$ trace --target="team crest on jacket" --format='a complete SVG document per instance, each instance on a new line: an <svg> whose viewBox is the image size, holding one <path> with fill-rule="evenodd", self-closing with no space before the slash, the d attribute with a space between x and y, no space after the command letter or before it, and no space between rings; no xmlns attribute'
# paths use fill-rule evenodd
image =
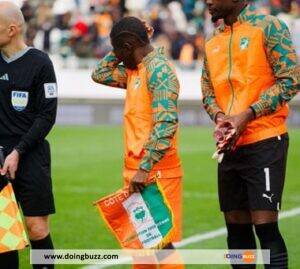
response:
<svg viewBox="0 0 300 269"><path fill-rule="evenodd" d="M247 48L248 48L250 40L248 39L250 38L244 37L240 39L240 49L243 50Z"/></svg>
<svg viewBox="0 0 300 269"><path fill-rule="evenodd" d="M29 94L28 92L20 91L12 91L11 94L11 101L13 108L17 111L23 111L26 107L28 103Z"/></svg>
<svg viewBox="0 0 300 269"><path fill-rule="evenodd" d="M138 77L137 77L134 82L134 90L136 90L140 87L141 83L141 79Z"/></svg>

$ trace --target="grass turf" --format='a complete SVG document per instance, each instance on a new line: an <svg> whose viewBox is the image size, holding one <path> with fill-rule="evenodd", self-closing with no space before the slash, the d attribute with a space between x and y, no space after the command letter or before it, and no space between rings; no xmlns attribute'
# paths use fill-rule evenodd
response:
<svg viewBox="0 0 300 269"><path fill-rule="evenodd" d="M57 212L51 219L51 229L55 247L61 249L101 249L118 248L116 241L104 225L92 203L99 198L116 190L122 186L122 168L123 146L122 128L118 127L110 127L101 126L97 127L56 127L49 137L52 148L53 182L56 201ZM180 150L185 171L184 182L184 237L213 230L222 227L224 223L218 206L216 176L216 162L210 159L215 147L212 137L212 130L207 128L185 127L180 129ZM299 191L300 187L299 175L300 145L300 129L290 130L290 145L287 175L284 197L283 210L298 207L300 203ZM300 224L300 215L293 218L282 220L281 227L290 252L290 268L295 269L300 268L300 264L297 228ZM226 248L224 236L188 246L185 248ZM20 269L32 268L29 264L29 249L21 252ZM230 268L226 266L213 266L200 265L196 266L189 266L186 268ZM83 266L74 265L70 266L62 265L57 268L79 268ZM118 266L114 268L130 268L127 266Z"/></svg>

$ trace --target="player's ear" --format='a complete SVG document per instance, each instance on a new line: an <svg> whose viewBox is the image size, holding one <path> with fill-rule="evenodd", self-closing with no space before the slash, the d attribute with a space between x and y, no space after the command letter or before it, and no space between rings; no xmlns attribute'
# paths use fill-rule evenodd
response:
<svg viewBox="0 0 300 269"><path fill-rule="evenodd" d="M9 25L8 29L8 33L9 37L12 37L16 35L18 30L18 29L17 25L13 24L12 24L10 25Z"/></svg>

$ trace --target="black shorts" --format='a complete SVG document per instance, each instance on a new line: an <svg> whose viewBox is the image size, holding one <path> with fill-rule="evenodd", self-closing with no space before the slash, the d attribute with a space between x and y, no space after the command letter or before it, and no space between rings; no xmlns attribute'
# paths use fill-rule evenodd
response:
<svg viewBox="0 0 300 269"><path fill-rule="evenodd" d="M23 155L20 159L18 169L16 175L16 179L12 181L17 201L18 201L22 209L24 216L44 216L55 213L54 197L52 191L51 164L50 147L48 141L44 141L39 143ZM12 149L11 147L4 147L6 155L10 153Z"/></svg>
<svg viewBox="0 0 300 269"><path fill-rule="evenodd" d="M222 161L218 166L218 187L220 207L223 212L235 210L265 210L278 211L281 207L281 201L284 185L287 157L289 141L288 133L280 136L264 140L251 144L239 147L234 152L226 153Z"/></svg>

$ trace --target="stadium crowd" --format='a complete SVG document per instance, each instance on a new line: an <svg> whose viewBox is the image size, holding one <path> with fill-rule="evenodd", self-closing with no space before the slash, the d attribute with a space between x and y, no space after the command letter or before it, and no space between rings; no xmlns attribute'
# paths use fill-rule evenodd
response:
<svg viewBox="0 0 300 269"><path fill-rule="evenodd" d="M193 69L201 62L203 55L203 48L205 37L213 31L213 26L203 0L141 0L137 1L133 0L45 0L41 1L33 0L21 1L21 5L28 27L26 35L27 43L50 53L59 55L65 60L74 55L83 62L88 59L102 57L111 49L109 37L110 30L114 22L118 21L123 15L133 15L143 18L155 28L154 43L159 46L164 46L168 56L179 63L182 68ZM300 0L260 0L251 2L264 12L276 15L285 21L289 26L299 55L300 53Z"/></svg>

